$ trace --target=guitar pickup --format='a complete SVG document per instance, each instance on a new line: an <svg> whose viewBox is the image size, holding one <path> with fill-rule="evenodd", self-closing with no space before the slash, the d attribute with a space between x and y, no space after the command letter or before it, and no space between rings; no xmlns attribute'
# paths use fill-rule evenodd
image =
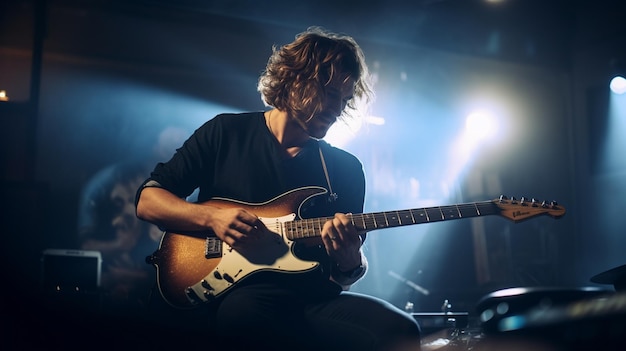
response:
<svg viewBox="0 0 626 351"><path fill-rule="evenodd" d="M196 305L200 303L201 301L200 297L198 296L194 290L190 287L189 287L185 289L185 293L189 302L193 305Z"/></svg>
<svg viewBox="0 0 626 351"><path fill-rule="evenodd" d="M215 237L207 237L205 241L205 258L209 259L212 258L220 258L222 255L222 242L219 238Z"/></svg>
<svg viewBox="0 0 626 351"><path fill-rule="evenodd" d="M201 286L205 288L206 289L210 290L214 290L214 289L209 283L209 282L204 279L201 282Z"/></svg>

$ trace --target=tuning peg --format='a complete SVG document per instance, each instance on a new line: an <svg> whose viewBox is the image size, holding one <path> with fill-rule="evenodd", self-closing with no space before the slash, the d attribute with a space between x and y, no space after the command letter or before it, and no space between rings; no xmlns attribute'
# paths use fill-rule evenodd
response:
<svg viewBox="0 0 626 351"><path fill-rule="evenodd" d="M555 200L551 201L551 203L550 203L552 207L556 207L558 205L557 201L553 201Z"/></svg>
<svg viewBox="0 0 626 351"><path fill-rule="evenodd" d="M508 200L507 196L501 195L500 194L499 201L502 202L506 200Z"/></svg>
<svg viewBox="0 0 626 351"><path fill-rule="evenodd" d="M526 197L521 197L520 201L520 205L525 206L527 206L526 201L527 203L527 201Z"/></svg>
<svg viewBox="0 0 626 351"><path fill-rule="evenodd" d="M543 208L547 208L548 206L545 200L541 203L541 207Z"/></svg>
<svg viewBox="0 0 626 351"><path fill-rule="evenodd" d="M532 198L531 202L531 206L534 207L538 207L537 200L534 198Z"/></svg>

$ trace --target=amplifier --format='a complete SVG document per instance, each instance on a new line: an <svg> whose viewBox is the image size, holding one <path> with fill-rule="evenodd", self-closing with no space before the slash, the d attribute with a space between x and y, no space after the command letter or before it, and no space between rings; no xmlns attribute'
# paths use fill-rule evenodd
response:
<svg viewBox="0 0 626 351"><path fill-rule="evenodd" d="M47 292L68 292L72 293L85 292L97 292L100 286L100 281L102 261L101 252L97 251L56 249L45 249L41 257L41 282L43 290Z"/></svg>

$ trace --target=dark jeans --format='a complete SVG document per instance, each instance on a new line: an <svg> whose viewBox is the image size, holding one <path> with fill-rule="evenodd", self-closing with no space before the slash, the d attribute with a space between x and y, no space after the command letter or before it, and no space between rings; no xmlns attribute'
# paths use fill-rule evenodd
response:
<svg viewBox="0 0 626 351"><path fill-rule="evenodd" d="M231 350L390 350L391 346L401 342L414 345L401 350L419 350L420 331L417 322L409 315L389 303L377 298L360 294L345 292L329 296L317 297L311 293L301 294L290 289L280 288L274 285L255 284L238 287L227 294L220 304L212 322L217 340Z"/></svg>

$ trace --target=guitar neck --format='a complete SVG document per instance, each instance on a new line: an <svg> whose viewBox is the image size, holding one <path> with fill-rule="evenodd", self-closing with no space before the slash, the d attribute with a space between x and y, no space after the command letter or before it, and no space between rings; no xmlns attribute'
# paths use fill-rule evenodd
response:
<svg viewBox="0 0 626 351"><path fill-rule="evenodd" d="M499 214L501 210L498 206L491 201L486 201L463 204L390 211L378 212L352 215L352 223L360 233L381 229L435 222ZM321 236L321 231L324 223L333 217L321 217L323 218L303 219L284 223L284 227L287 237L292 240L312 238Z"/></svg>

